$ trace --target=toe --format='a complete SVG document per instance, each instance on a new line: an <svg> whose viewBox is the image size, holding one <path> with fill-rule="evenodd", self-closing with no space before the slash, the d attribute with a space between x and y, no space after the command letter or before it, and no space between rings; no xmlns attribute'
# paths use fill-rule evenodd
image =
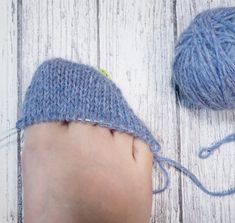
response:
<svg viewBox="0 0 235 223"><path fill-rule="evenodd" d="M98 134L102 137L112 137L113 135L113 131L108 128L97 125L94 126L94 127L97 134Z"/></svg>
<svg viewBox="0 0 235 223"><path fill-rule="evenodd" d="M91 124L87 122L77 121L72 121L70 122L69 123L69 127L70 131L74 132L79 131L82 129L85 132L93 130L94 126Z"/></svg>
<svg viewBox="0 0 235 223"><path fill-rule="evenodd" d="M124 142L126 146L132 145L133 141L133 136L123 132L116 131L114 130L112 134L113 134L114 140L118 143L116 144L123 145Z"/></svg>
<svg viewBox="0 0 235 223"><path fill-rule="evenodd" d="M93 137L95 132L94 129L94 125L90 124L91 123L86 123L79 121L73 121L69 123L69 126L68 131L70 136L75 139L82 139L82 141L90 141Z"/></svg>
<svg viewBox="0 0 235 223"><path fill-rule="evenodd" d="M152 169L153 160L153 156L151 151L150 150L148 145L141 140L137 138L134 138L133 145L133 155L136 162L143 166L147 168Z"/></svg>
<svg viewBox="0 0 235 223"><path fill-rule="evenodd" d="M77 136L78 137L86 138L90 140L91 138L96 139L107 139L112 137L112 134L109 128L102 127L96 124L87 123L79 122L81 121L77 121L75 122L70 122L69 125L69 132L73 135Z"/></svg>
<svg viewBox="0 0 235 223"><path fill-rule="evenodd" d="M132 158L133 158L132 150L133 142L134 137L133 136L126 133L121 132L117 131L113 131L113 138L118 149L122 153L126 155L127 157Z"/></svg>
<svg viewBox="0 0 235 223"><path fill-rule="evenodd" d="M55 132L62 129L61 128L61 127L65 127L67 126L66 122L56 121L52 121L48 122L43 122L31 125L26 128L25 132L45 132L45 129L47 133L49 132L53 133L51 132Z"/></svg>
<svg viewBox="0 0 235 223"><path fill-rule="evenodd" d="M24 142L32 144L36 144L42 142L48 142L52 140L53 140L54 137L51 136L58 136L59 138L60 134L62 134L67 130L67 126L64 123L57 121L53 122L44 122L32 125L27 127L24 131Z"/></svg>

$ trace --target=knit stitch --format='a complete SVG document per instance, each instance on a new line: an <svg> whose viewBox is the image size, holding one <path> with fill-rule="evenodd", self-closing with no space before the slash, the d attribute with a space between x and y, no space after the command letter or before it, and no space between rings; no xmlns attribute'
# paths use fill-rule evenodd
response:
<svg viewBox="0 0 235 223"><path fill-rule="evenodd" d="M25 97L21 119L17 122L16 127L20 129L39 122L58 121L76 121L89 122L93 124L98 124L105 127L134 135L149 144L152 151L155 152L159 151L160 147L158 143L140 119L134 114L133 110L129 107L120 90L114 83L99 72L93 68L87 65L74 63L58 58L46 61L40 65L36 72L28 89Z"/></svg>

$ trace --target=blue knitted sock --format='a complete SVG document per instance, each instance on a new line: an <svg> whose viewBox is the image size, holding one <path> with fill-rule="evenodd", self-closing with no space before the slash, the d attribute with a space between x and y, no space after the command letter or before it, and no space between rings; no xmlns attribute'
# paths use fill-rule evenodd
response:
<svg viewBox="0 0 235 223"><path fill-rule="evenodd" d="M230 194L235 193L235 188L220 192L211 192L205 188L195 176L188 170L180 164L168 158L158 155L160 148L159 144L141 120L134 114L133 110L129 107L120 90L113 82L98 71L87 65L79 64L57 58L46 61L38 67L30 85L27 90L24 101L21 116L16 125L17 130L23 129L30 125L42 122L57 121L78 121L87 122L100 125L118 131L127 133L139 138L147 143L154 155L155 164L158 164L166 179L164 187L153 192L155 193L162 192L168 187L169 181L169 177L164 165L165 163L174 167L186 175L200 188L208 194L216 196L224 196Z"/></svg>
<svg viewBox="0 0 235 223"><path fill-rule="evenodd" d="M25 97L22 114L16 125L17 129L24 128L35 123L53 121L76 121L89 122L93 124L97 124L112 129L131 134L145 141L150 147L153 152L159 151L160 147L158 143L154 138L149 131L128 105L120 90L113 82L98 71L87 65L79 64L60 59L54 59L43 62L36 71Z"/></svg>

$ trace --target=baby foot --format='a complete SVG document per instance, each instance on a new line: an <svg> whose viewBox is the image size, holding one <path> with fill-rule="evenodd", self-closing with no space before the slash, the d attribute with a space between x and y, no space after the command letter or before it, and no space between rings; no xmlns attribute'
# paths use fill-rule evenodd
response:
<svg viewBox="0 0 235 223"><path fill-rule="evenodd" d="M25 223L73 223L77 222L86 223L145 223L149 221L151 211L152 195L152 166L153 158L147 144L136 138L126 133L122 133L98 126L79 122L48 122L28 126L25 131L24 146L22 158L24 197L24 217Z"/></svg>

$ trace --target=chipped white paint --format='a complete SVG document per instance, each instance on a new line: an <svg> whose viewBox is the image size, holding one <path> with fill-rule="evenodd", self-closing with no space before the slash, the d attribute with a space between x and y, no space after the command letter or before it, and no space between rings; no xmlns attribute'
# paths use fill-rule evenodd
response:
<svg viewBox="0 0 235 223"><path fill-rule="evenodd" d="M22 98L29 83L36 66L46 58L55 57L62 57L104 68L122 90L124 95L137 114L143 119L162 145L162 154L182 162L185 166L190 168L202 181L212 189L221 189L235 183L234 175L235 169L234 163L235 151L232 143L217 152L207 161L198 159L197 154L199 146L208 144L215 139L233 131L235 124L234 112L222 112L200 111L192 112L180 106L170 85L171 67L176 36L188 25L193 16L204 9L221 5L235 5L235 0L212 0L208 1L200 0L189 1L185 0L148 0L144 1L136 0L127 1L123 0L38 0L32 1L28 0L18 1L18 7L15 1L2 0L0 4L0 11L2 16L0 34L0 65L2 73L2 80L0 84L0 130L4 131L15 123L17 112L17 104L22 104ZM216 222L231 223L235 221L235 201L234 196L223 198L214 198L206 195L200 191L186 178L182 176L172 168L168 168L171 176L171 188L159 195L154 196L151 223L179 222L191 223ZM4 150L0 149L0 223L17 222L17 144L7 144ZM162 185L162 179L157 170L153 175L154 186ZM17 6L18 8L18 35L18 56L17 53ZM17 101L17 83L19 84L19 101ZM19 77L17 82L17 73Z"/></svg>
<svg viewBox="0 0 235 223"><path fill-rule="evenodd" d="M0 13L1 17L0 22L0 67L1 71L0 92L0 133L7 133L15 124L17 113L17 6L16 1L2 0L0 3ZM0 223L17 223L17 150L16 135L9 137L2 143L0 143Z"/></svg>

